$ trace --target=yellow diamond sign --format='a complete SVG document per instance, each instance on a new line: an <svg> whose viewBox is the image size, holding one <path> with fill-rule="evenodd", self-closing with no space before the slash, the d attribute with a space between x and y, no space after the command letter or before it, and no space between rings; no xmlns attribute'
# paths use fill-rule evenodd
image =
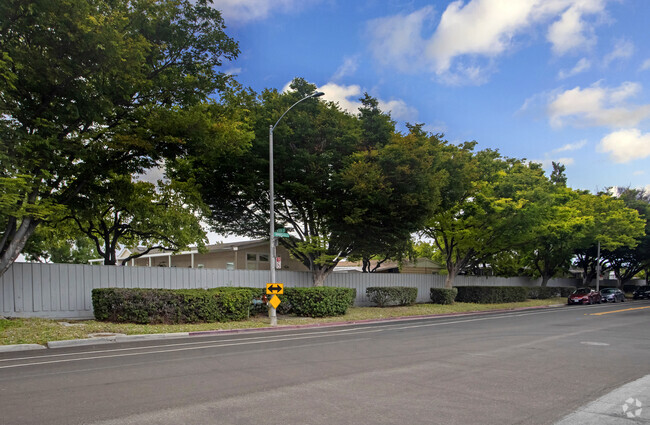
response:
<svg viewBox="0 0 650 425"><path fill-rule="evenodd" d="M281 301L278 296L274 295L273 296L269 302L273 308L277 309L278 305L282 302Z"/></svg>

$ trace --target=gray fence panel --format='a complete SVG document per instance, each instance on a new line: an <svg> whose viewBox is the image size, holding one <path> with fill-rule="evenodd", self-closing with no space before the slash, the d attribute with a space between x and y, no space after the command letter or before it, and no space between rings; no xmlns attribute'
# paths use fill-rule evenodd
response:
<svg viewBox="0 0 650 425"><path fill-rule="evenodd" d="M222 286L246 286L263 288L269 281L269 272L254 270L231 270L147 267L96 266L59 264L14 263L0 279L0 311L4 316L61 318L66 317L91 318L93 314L91 293L93 288L121 287L162 288L174 289L187 288L212 288ZM430 288L443 288L447 277L443 275L388 274L333 273L327 279L325 285L353 288L357 291L356 305L370 305L365 289L371 286L408 286L418 288L417 302L428 302ZM541 279L457 276L453 286L481 285L486 286L536 286L541 283ZM276 274L276 281L284 284L288 287L311 287L312 275L308 272L292 272L279 270ZM582 282L572 279L552 279L548 286L580 286ZM616 280L602 280L600 286L616 286Z"/></svg>

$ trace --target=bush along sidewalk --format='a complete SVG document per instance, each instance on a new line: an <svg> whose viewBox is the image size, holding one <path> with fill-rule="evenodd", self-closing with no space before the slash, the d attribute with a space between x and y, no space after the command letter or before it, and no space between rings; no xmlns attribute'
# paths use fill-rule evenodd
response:
<svg viewBox="0 0 650 425"><path fill-rule="evenodd" d="M325 317L345 315L348 308L352 306L356 297L356 290L350 288L328 287L290 288L285 287L284 294L279 296L281 301L280 308L285 304L283 313L306 317Z"/></svg>
<svg viewBox="0 0 650 425"><path fill-rule="evenodd" d="M369 297L370 301L380 307L384 307L390 305L406 306L415 304L418 292L417 288L409 287L396 286L394 287L368 287L365 294Z"/></svg>
<svg viewBox="0 0 650 425"><path fill-rule="evenodd" d="M567 297L576 290L576 287L529 287L529 293L528 298L533 299L548 299L558 297Z"/></svg>
<svg viewBox="0 0 650 425"><path fill-rule="evenodd" d="M458 293L458 289L456 288L447 289L443 288L430 288L430 298L434 304L449 305L453 304L456 298Z"/></svg>
<svg viewBox="0 0 650 425"><path fill-rule="evenodd" d="M248 319L254 294L260 290L251 288L186 289L179 290L159 289L113 288L92 289L92 299L95 318L100 321L108 321L120 323L156 324L161 323L170 324L208 322L238 321Z"/></svg>
<svg viewBox="0 0 650 425"><path fill-rule="evenodd" d="M526 287L505 287L507 286L495 287L467 286L457 288L458 292L456 299L457 302L475 303L482 304L499 303L522 302L528 298L530 288Z"/></svg>

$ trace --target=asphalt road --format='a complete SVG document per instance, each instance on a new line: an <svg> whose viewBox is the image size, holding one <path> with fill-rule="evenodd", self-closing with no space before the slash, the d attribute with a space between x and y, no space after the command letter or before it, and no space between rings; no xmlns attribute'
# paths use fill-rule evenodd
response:
<svg viewBox="0 0 650 425"><path fill-rule="evenodd" d="M0 424L349 424L551 424L620 386L650 374L650 301L602 305L562 307L527 311L474 315L347 326L202 337L0 354Z"/></svg>

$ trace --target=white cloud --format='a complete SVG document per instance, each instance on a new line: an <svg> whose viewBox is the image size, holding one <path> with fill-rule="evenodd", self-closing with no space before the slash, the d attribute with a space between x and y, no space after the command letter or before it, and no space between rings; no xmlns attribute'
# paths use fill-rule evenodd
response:
<svg viewBox="0 0 650 425"><path fill-rule="evenodd" d="M381 63L394 66L401 71L432 70L444 82L456 84L464 80L474 83L484 81L492 67L479 66L470 61L481 57L491 60L511 50L515 44L515 37L538 25L545 24L557 18L550 26L547 37L555 53L562 54L587 47L595 41L592 28L584 18L589 15L603 14L606 0L457 0L449 4L442 14L437 27L432 35L426 38L422 31L433 24L434 9L429 5L408 15L397 15L371 21L368 26L372 39L371 48L375 56Z"/></svg>
<svg viewBox="0 0 650 425"><path fill-rule="evenodd" d="M358 110L362 105L359 100L363 95L363 89L358 85L342 85L330 82L317 89L325 93L323 97L326 100L338 103L341 108L352 114L359 114ZM400 99L385 100L378 98L379 108L385 112L390 112L392 118L405 121L416 121L418 113L416 109L406 104L406 102ZM282 91L286 91L289 87L288 83Z"/></svg>
<svg viewBox="0 0 650 425"><path fill-rule="evenodd" d="M625 163L633 160L645 158L650 156L650 133L642 134L640 130L636 129L626 129L613 132L605 136L599 144L598 149L601 152L609 153L612 160L618 163Z"/></svg>
<svg viewBox="0 0 650 425"><path fill-rule="evenodd" d="M600 13L604 10L604 1L600 0L588 0L586 1L575 1L561 14L560 18L549 27L547 34L548 41L552 43L552 49L555 54L559 55L563 55L579 48L586 48L594 45L596 41L596 37L593 33L593 28L587 26L587 24L583 19L585 15ZM553 2L548 2L546 6L550 8L549 12L553 13Z"/></svg>
<svg viewBox="0 0 650 425"><path fill-rule="evenodd" d="M644 175L646 172L643 170L638 170L634 172L633 175L637 176Z"/></svg>
<svg viewBox="0 0 650 425"><path fill-rule="evenodd" d="M641 71L650 70L650 59L646 59L642 64L640 68Z"/></svg>
<svg viewBox="0 0 650 425"><path fill-rule="evenodd" d="M338 103L341 108L353 114L358 114L358 109L361 105L358 99L362 96L362 91L360 85L341 85L331 82L317 88L324 93L323 99L337 103Z"/></svg>
<svg viewBox="0 0 650 425"><path fill-rule="evenodd" d="M242 72L242 68L238 67L239 68L230 68L224 71L225 74L228 75L237 75L241 73Z"/></svg>
<svg viewBox="0 0 650 425"><path fill-rule="evenodd" d="M591 62L585 58L581 58L572 69L568 70L561 70L558 74L558 79L565 79L576 75L588 70L591 66Z"/></svg>
<svg viewBox="0 0 650 425"><path fill-rule="evenodd" d="M427 6L408 15L398 15L373 20L368 23L368 28L372 38L370 47L376 59L384 65L391 65L404 72L408 72L420 67L424 64L422 54L426 42L422 36L422 32L425 22L434 16L434 10L432 6Z"/></svg>
<svg viewBox="0 0 650 425"><path fill-rule="evenodd" d="M564 165L573 165L575 162L574 158L570 157L561 157L552 159L535 160L531 160L531 162L543 164L541 165L545 168L553 167L552 166L553 162Z"/></svg>
<svg viewBox="0 0 650 425"><path fill-rule="evenodd" d="M650 104L644 105L629 105L624 102L641 91L641 84L626 81L618 87L612 88L601 87L599 82L585 89L578 87L559 93L553 97L547 108L547 112L551 125L555 127L561 127L568 124L580 126L632 127L650 117Z"/></svg>
<svg viewBox="0 0 650 425"><path fill-rule="evenodd" d="M359 56L355 56L353 57L349 57L345 59L343 64L340 66L332 77L332 80L336 81L346 76L354 74L358 68Z"/></svg>
<svg viewBox="0 0 650 425"><path fill-rule="evenodd" d="M534 3L530 1L474 0L466 4L462 1L453 1L442 14L437 30L428 44L426 52L428 57L433 58L435 71L439 74L449 70L451 66L452 59L461 55L473 54L493 57L502 53L510 46L512 37L522 26L526 25Z"/></svg>
<svg viewBox="0 0 650 425"><path fill-rule="evenodd" d="M615 45L613 49L610 53L605 56L604 61L605 66L607 66L612 62L618 59L626 59L630 58L634 54L635 48L634 44L630 41L626 40L618 40Z"/></svg>
<svg viewBox="0 0 650 425"><path fill-rule="evenodd" d="M578 150L582 148L587 144L587 140L581 140L581 141L574 143L567 144L557 149L553 150L554 153L558 153L562 152Z"/></svg>
<svg viewBox="0 0 650 425"><path fill-rule="evenodd" d="M399 120L406 121L416 121L418 113L415 108L407 105L406 102L400 99L394 100L386 101L379 99L379 108L383 111L390 112L392 118Z"/></svg>
<svg viewBox="0 0 650 425"><path fill-rule="evenodd" d="M286 13L295 11L314 3L320 0L218 0L213 3L214 8L221 11L227 26L231 23L243 23L258 20L262 20L267 18L274 12Z"/></svg>

